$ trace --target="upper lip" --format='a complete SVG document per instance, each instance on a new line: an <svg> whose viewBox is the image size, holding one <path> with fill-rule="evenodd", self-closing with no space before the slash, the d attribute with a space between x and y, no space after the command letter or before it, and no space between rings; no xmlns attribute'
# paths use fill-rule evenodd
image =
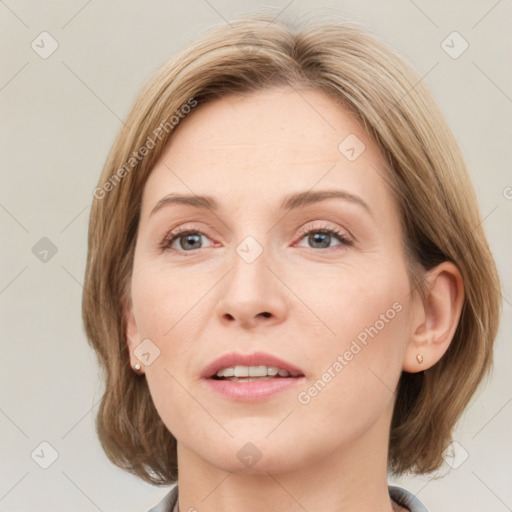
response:
<svg viewBox="0 0 512 512"><path fill-rule="evenodd" d="M288 371L292 377L304 376L301 369L290 363L273 355L262 352L256 352L249 354L245 354L233 352L219 357L206 366L201 373L201 378L210 378L216 375L219 370L239 365L242 366L257 366L262 365L276 367Z"/></svg>

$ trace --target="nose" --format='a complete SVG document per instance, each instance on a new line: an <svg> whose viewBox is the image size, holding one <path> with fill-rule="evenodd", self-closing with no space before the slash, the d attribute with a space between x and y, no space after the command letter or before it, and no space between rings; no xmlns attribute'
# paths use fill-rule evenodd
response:
<svg viewBox="0 0 512 512"><path fill-rule="evenodd" d="M276 270L271 267L271 262L265 248L254 260L242 252L234 251L231 268L224 280L224 282L219 291L221 296L217 306L218 315L223 324L236 324L245 329L275 325L283 321L287 310L286 295L286 288L277 276Z"/></svg>

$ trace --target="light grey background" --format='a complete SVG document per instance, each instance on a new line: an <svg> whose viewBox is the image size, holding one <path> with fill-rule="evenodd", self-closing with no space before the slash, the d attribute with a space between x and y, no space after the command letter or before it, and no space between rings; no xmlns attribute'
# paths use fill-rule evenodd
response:
<svg viewBox="0 0 512 512"><path fill-rule="evenodd" d="M93 192L109 148L140 86L161 63L202 31L236 16L268 5L261 1L191 0L187 2L141 1L55 1L51 2L0 0L1 67L0 75L1 162L0 217L2 244L0 272L0 306L2 327L0 379L0 511L143 511L160 499L168 489L152 487L111 465L103 453L94 432L94 417L101 391L94 354L87 344L81 325L80 307L86 252L87 221ZM512 123L511 0L450 1L403 0L389 1L279 1L272 2L276 16L287 19L311 13L334 14L364 24L393 45L419 72L440 103L467 158L476 187L486 230L504 284L504 312L496 349L494 374L474 399L456 430L457 450L453 469L442 479L429 477L404 478L398 482L416 494L434 512L453 510L505 512L512 509L512 477L511 294L511 263L512 177L510 172ZM456 30L470 46L456 60L444 50L460 51L463 41L449 34ZM42 33L46 31L58 42L58 49L45 60L39 54L50 51L52 41ZM51 450L44 441L55 449L59 457L45 470L39 465L51 462ZM49 238L58 251L53 256L47 240L34 247L43 236Z"/></svg>

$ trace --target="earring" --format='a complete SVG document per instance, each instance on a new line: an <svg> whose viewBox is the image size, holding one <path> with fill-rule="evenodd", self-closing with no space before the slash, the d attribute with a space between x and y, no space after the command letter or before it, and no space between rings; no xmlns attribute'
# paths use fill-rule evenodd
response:
<svg viewBox="0 0 512 512"><path fill-rule="evenodd" d="M134 368L136 371L140 371L141 369L141 367L139 363L136 363L134 366Z"/></svg>
<svg viewBox="0 0 512 512"><path fill-rule="evenodd" d="M421 364L423 361L423 357L421 353L417 354L416 358L419 364Z"/></svg>

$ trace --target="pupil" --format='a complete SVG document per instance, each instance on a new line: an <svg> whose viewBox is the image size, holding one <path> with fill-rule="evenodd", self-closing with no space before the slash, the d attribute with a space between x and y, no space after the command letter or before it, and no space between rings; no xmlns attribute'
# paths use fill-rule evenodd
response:
<svg viewBox="0 0 512 512"><path fill-rule="evenodd" d="M186 244L188 244L192 239L192 245L194 245L194 241L197 242L201 241L200 240L200 236L198 235L194 235L188 234L190 235L185 235L185 237L182 237L186 239ZM183 244L181 244L184 249Z"/></svg>
<svg viewBox="0 0 512 512"><path fill-rule="evenodd" d="M310 235L310 240L313 244L325 242L327 239L327 247L329 246L330 238L330 234L326 233L316 233L312 235ZM324 246L322 247L325 247L325 243Z"/></svg>

